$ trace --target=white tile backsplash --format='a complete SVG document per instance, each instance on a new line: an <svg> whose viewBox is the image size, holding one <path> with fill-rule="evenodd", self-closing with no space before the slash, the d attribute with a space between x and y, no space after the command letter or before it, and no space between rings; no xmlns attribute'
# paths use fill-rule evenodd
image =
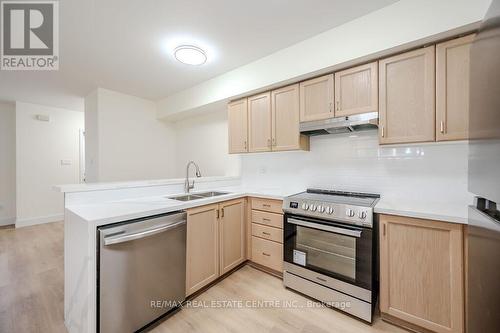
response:
<svg viewBox="0 0 500 333"><path fill-rule="evenodd" d="M466 141L443 143L430 143L384 146L379 146L376 130L352 134L332 135L311 137L311 147L309 152L279 152L242 155L242 181L244 186L283 187L305 188L314 187L379 193L386 198L440 202L470 203L472 197L467 190L467 163L468 145Z"/></svg>

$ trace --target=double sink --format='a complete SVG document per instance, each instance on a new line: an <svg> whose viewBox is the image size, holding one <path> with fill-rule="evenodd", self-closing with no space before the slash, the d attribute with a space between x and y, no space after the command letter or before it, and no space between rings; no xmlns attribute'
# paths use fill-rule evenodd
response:
<svg viewBox="0 0 500 333"><path fill-rule="evenodd" d="M205 192L192 194L188 194L169 197L167 198L179 201L189 201L202 199L212 197L230 194L227 192L209 191L211 192Z"/></svg>

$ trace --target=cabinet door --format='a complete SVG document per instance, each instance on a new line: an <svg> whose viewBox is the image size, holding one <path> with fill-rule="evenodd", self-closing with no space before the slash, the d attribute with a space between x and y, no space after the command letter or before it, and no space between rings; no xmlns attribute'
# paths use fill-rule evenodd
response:
<svg viewBox="0 0 500 333"><path fill-rule="evenodd" d="M379 61L379 110L380 114L379 137L381 144L435 141L435 58L434 45L424 48L387 58Z"/></svg>
<svg viewBox="0 0 500 333"><path fill-rule="evenodd" d="M371 112L378 112L378 71L377 62L367 64L348 69L335 73L335 116L347 116L355 114Z"/></svg>
<svg viewBox="0 0 500 333"><path fill-rule="evenodd" d="M220 204L220 261L221 275L226 273L240 264L245 260L245 238L246 234L245 211L245 203L244 199L238 199Z"/></svg>
<svg viewBox="0 0 500 333"><path fill-rule="evenodd" d="M381 312L434 332L442 333L447 332L463 332L464 326L463 232L462 225L404 217L385 215L380 215L380 302Z"/></svg>
<svg viewBox="0 0 500 333"><path fill-rule="evenodd" d="M228 131L229 153L243 153L248 151L248 123L247 102L247 98L232 102L228 104Z"/></svg>
<svg viewBox="0 0 500 333"><path fill-rule="evenodd" d="M187 258L186 285L186 294L189 295L195 292L205 286L219 277L219 240L218 205L209 205L188 210L187 223L187 245L186 254Z"/></svg>
<svg viewBox="0 0 500 333"><path fill-rule="evenodd" d="M271 103L270 92L265 93L254 96L248 98L249 140L249 152L260 152L271 151L271 138L272 134L271 123Z"/></svg>
<svg viewBox="0 0 500 333"><path fill-rule="evenodd" d="M475 35L471 35L441 43L436 45L436 125L437 141L454 140L468 139L469 96L469 79L470 57L470 47Z"/></svg>
<svg viewBox="0 0 500 333"><path fill-rule="evenodd" d="M328 75L306 81L300 83L300 122L324 119L333 117L334 87L334 79L333 74Z"/></svg>
<svg viewBox="0 0 500 333"><path fill-rule="evenodd" d="M301 136L299 130L299 84L295 84L271 92L272 126L272 150L276 151L308 149L309 137Z"/></svg>

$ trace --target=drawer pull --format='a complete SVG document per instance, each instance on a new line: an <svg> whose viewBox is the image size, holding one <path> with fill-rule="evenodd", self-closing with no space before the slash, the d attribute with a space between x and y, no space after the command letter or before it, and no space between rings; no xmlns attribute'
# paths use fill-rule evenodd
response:
<svg viewBox="0 0 500 333"><path fill-rule="evenodd" d="M316 277L316 279L323 282L327 282L327 280L320 277Z"/></svg>
<svg viewBox="0 0 500 333"><path fill-rule="evenodd" d="M271 222L272 221L268 218L262 218L263 221Z"/></svg>
<svg viewBox="0 0 500 333"><path fill-rule="evenodd" d="M267 253L263 252L262 251L262 255L270 257L271 255Z"/></svg>
<svg viewBox="0 0 500 333"><path fill-rule="evenodd" d="M271 236L271 234L267 232L262 232L262 234L269 236Z"/></svg>
<svg viewBox="0 0 500 333"><path fill-rule="evenodd" d="M264 207L270 208L272 206L269 204L262 204L263 208Z"/></svg>

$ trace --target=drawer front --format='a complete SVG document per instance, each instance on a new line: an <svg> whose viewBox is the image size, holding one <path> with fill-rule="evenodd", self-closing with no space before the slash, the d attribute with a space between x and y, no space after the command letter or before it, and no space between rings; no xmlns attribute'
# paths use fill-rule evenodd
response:
<svg viewBox="0 0 500 333"><path fill-rule="evenodd" d="M252 198L251 203L252 209L260 210L275 213L281 214L283 213L282 208L282 204L283 204L281 200L276 200L257 198Z"/></svg>
<svg viewBox="0 0 500 333"><path fill-rule="evenodd" d="M279 214L265 212L256 210L252 210L252 222L269 226L282 229L283 227L283 216Z"/></svg>
<svg viewBox="0 0 500 333"><path fill-rule="evenodd" d="M258 237L270 240L281 243L283 243L283 230L281 229L276 228L258 224L254 223L252 223L252 235Z"/></svg>
<svg viewBox="0 0 500 333"><path fill-rule="evenodd" d="M266 240L253 236L252 237L252 260L256 263L267 267L277 271L282 272L283 268L283 245L272 241Z"/></svg>

